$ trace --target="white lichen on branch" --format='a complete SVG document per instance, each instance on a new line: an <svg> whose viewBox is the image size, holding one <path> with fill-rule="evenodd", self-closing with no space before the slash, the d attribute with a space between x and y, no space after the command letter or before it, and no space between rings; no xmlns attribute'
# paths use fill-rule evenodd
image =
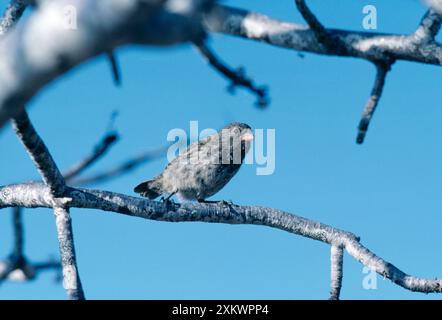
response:
<svg viewBox="0 0 442 320"><path fill-rule="evenodd" d="M334 228L328 225L279 210L271 208L252 206L193 203L178 204L158 202L107 191L84 189L70 188L65 195L72 199L68 206L73 208L94 209L153 220L172 222L190 222L196 221L214 223L263 225L292 233L344 249L355 259L384 277L407 290L426 293L433 292L442 292L442 280L415 277L407 274L375 254L361 244L358 237L349 232ZM43 207L52 208L50 189L39 182L30 184L17 184L0 187L0 209L12 206L19 206L31 208ZM340 274L334 263L334 274Z"/></svg>

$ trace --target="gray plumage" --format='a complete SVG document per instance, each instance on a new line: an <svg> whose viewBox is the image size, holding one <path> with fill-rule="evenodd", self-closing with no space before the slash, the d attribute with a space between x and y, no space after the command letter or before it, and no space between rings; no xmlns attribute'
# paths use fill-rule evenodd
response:
<svg viewBox="0 0 442 320"><path fill-rule="evenodd" d="M196 142L190 145L187 150L178 156L169 163L161 174L151 180L143 182L134 188L134 191L138 193L142 196L154 199L161 195L169 195L176 194L180 200L194 200L203 201L207 198L215 194L225 186L238 171L250 146L250 141L254 138L251 129L248 125L241 123L233 123L221 129L218 133Z"/></svg>

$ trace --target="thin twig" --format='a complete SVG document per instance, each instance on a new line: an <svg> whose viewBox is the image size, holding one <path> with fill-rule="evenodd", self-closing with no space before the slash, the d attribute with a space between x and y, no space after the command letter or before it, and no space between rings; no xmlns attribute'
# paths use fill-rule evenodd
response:
<svg viewBox="0 0 442 320"><path fill-rule="evenodd" d="M203 57L204 57L211 66L223 75L230 81L232 85L230 88L232 91L237 85L249 90L257 96L257 100L256 105L260 107L265 107L269 104L268 89L264 86L256 86L253 81L244 74L244 70L241 69L237 70L233 70L220 60L216 55L207 45L204 41L199 42L194 42L195 46Z"/></svg>
<svg viewBox="0 0 442 320"><path fill-rule="evenodd" d="M431 9L426 12L419 25L414 35L416 41L418 42L427 41L425 42L433 41L438 33L441 27L442 21L442 15Z"/></svg>
<svg viewBox="0 0 442 320"><path fill-rule="evenodd" d="M330 296L329 300L339 300L341 290L342 286L343 270L343 249L341 246L331 245L331 279Z"/></svg>
<svg viewBox="0 0 442 320"><path fill-rule="evenodd" d="M21 257L25 255L23 254L24 250L24 231L22 217L23 212L22 208L18 207L14 207L12 211L13 211L12 218L13 216L13 226L14 240L14 244L13 255L17 257Z"/></svg>
<svg viewBox="0 0 442 320"><path fill-rule="evenodd" d="M372 91L370 96L366 104L363 112L361 118L358 128L358 133L356 141L359 145L363 143L371 120L375 112L383 91L387 74L391 67L391 63L375 63L376 69L376 76Z"/></svg>
<svg viewBox="0 0 442 320"><path fill-rule="evenodd" d="M330 50L344 51L345 48L340 41L340 40L333 36L333 34L328 32L328 31L321 23L316 17L306 4L305 0L295 0L295 3L299 11L311 29L314 33L316 37L318 42L323 44L325 46Z"/></svg>
<svg viewBox="0 0 442 320"><path fill-rule="evenodd" d="M16 281L33 280L39 272L53 269L57 271L61 270L61 265L59 261L51 260L39 263L31 263L26 258L24 252L24 233L22 217L23 218L23 207L13 207L12 209L14 241L12 252L8 258L0 262L0 283L6 279Z"/></svg>
<svg viewBox="0 0 442 320"><path fill-rule="evenodd" d="M8 258L4 261L0 262L2 266L2 269L0 273L0 282L6 279L17 280L29 280L35 278L35 270L33 266L28 262L24 255L24 231L22 217L23 212L23 208L19 207L12 207L12 217L13 233L14 239L12 252Z"/></svg>
<svg viewBox="0 0 442 320"><path fill-rule="evenodd" d="M66 171L63 175L66 181L68 181L78 176L79 175L107 153L107 152L115 143L118 139L118 134L112 131L105 134L105 135L101 140L95 147L90 155Z"/></svg>
<svg viewBox="0 0 442 320"><path fill-rule="evenodd" d="M119 64L115 55L113 52L108 52L107 55L109 61L111 66L111 69L113 77L114 83L116 86L120 86L121 84L121 71L119 65Z"/></svg>
<svg viewBox="0 0 442 320"><path fill-rule="evenodd" d="M295 4L303 17L314 33L316 34L318 41L322 42L326 42L329 37L329 35L326 29L320 22L312 12L309 8L304 0L295 0Z"/></svg>
<svg viewBox="0 0 442 320"><path fill-rule="evenodd" d="M80 178L72 180L72 185L81 186L93 185L106 182L111 179L119 177L132 171L146 163L160 158L166 154L168 147L161 147L161 148L150 150L143 152L136 156L124 161L116 166L108 170L92 175L88 177Z"/></svg>

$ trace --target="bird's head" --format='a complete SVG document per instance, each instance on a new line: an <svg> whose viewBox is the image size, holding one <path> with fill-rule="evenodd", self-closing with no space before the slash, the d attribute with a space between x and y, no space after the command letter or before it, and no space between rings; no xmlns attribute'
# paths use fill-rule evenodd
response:
<svg viewBox="0 0 442 320"><path fill-rule="evenodd" d="M251 145L251 141L255 138L254 137L251 127L246 124L242 123L233 123L228 125L221 130L222 143L223 147L223 151L230 150L229 153L241 151L241 161L245 156L245 155L249 150Z"/></svg>

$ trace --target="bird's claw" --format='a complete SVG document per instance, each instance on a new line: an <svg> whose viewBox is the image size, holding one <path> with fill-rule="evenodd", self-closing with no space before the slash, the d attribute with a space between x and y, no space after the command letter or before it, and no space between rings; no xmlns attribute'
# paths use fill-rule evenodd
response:
<svg viewBox="0 0 442 320"><path fill-rule="evenodd" d="M234 203L230 200L220 200L218 203L224 207L230 207L234 205Z"/></svg>
<svg viewBox="0 0 442 320"><path fill-rule="evenodd" d="M164 198L166 197L161 197L160 201L165 204L168 205L174 205L176 204L172 199L171 201L170 197Z"/></svg>

